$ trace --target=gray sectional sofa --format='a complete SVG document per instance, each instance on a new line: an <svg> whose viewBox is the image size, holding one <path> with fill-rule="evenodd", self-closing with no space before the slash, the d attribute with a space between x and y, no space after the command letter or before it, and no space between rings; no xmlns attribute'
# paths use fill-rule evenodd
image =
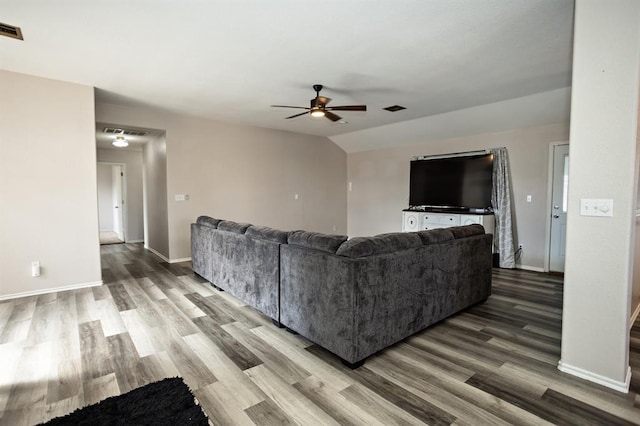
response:
<svg viewBox="0 0 640 426"><path fill-rule="evenodd" d="M272 318L274 323L285 326L339 356L352 369L362 364L367 357L461 310L487 299L491 293L492 237L479 225L474 225L409 233L395 233L353 238L302 231L284 232L269 228L218 220L202 216L192 226L192 256L193 270L218 288L225 290Z"/></svg>

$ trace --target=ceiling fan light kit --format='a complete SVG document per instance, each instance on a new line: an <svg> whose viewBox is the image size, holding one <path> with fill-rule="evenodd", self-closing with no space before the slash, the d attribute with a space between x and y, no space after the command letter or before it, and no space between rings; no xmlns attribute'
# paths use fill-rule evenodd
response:
<svg viewBox="0 0 640 426"><path fill-rule="evenodd" d="M118 136L113 140L112 145L119 148L123 148L128 146L129 144L127 140L122 136Z"/></svg>
<svg viewBox="0 0 640 426"><path fill-rule="evenodd" d="M338 121L343 124L347 123L341 117L330 111L366 111L366 105L360 105L338 106L331 107L327 106L331 99L319 95L324 85L316 84L312 86L316 93L316 97L310 100L310 107L305 107L281 105L270 105L273 107L288 108L303 109L307 111L284 118L286 119L295 118L304 115L309 114L313 117L325 117L334 122Z"/></svg>

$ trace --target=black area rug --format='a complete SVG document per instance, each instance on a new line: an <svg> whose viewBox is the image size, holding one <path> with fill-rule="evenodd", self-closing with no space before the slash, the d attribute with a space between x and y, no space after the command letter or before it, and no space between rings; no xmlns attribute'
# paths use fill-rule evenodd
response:
<svg viewBox="0 0 640 426"><path fill-rule="evenodd" d="M168 378L133 390L124 394L108 398L96 404L79 409L68 415L52 419L43 425L171 425L208 425L208 419L196 402L188 387L181 378Z"/></svg>

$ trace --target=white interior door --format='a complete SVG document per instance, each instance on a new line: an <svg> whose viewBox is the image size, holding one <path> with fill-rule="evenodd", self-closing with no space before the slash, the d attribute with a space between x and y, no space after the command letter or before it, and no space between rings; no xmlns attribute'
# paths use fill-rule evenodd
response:
<svg viewBox="0 0 640 426"><path fill-rule="evenodd" d="M553 150L552 200L551 207L551 230L550 239L549 270L552 272L564 272L565 258L566 234L568 198L567 197L568 188L569 158L569 144L564 145L554 145Z"/></svg>
<svg viewBox="0 0 640 426"><path fill-rule="evenodd" d="M123 209L123 205L122 174L123 176L122 166L116 165L112 165L112 180L113 184L112 188L113 192L113 224L114 232L118 233L118 238L124 241L125 239L124 230Z"/></svg>

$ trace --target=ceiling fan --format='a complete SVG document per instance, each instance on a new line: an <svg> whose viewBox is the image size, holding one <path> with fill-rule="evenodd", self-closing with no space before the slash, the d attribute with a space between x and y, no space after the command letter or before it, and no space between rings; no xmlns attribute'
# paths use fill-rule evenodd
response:
<svg viewBox="0 0 640 426"><path fill-rule="evenodd" d="M331 107L326 106L332 99L320 95L319 93L322 89L324 85L316 84L312 86L316 93L316 97L310 100L310 107L289 106L281 105L270 105L274 107L303 109L308 110L302 113L293 115L285 118L289 119L301 116L307 114L309 114L314 117L325 117L334 122L339 120L342 118L331 111L366 111L366 105L335 106Z"/></svg>

